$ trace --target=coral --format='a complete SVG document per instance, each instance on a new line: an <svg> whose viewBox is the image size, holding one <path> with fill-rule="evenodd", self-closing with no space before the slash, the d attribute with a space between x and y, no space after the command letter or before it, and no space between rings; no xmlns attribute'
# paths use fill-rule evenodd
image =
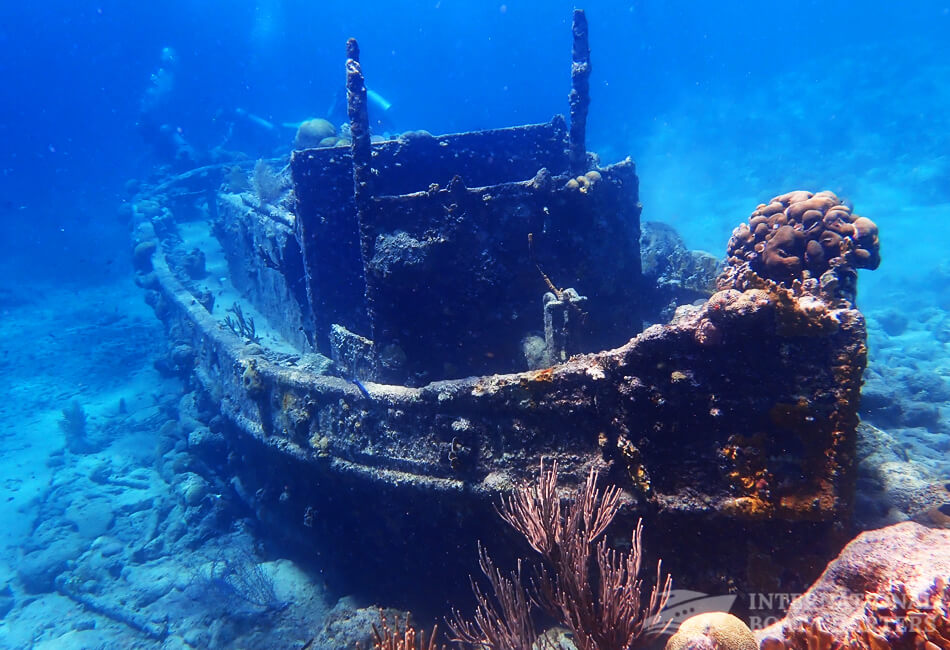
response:
<svg viewBox="0 0 950 650"><path fill-rule="evenodd" d="M864 619L859 621L857 630L850 632L849 647L877 649L882 648L918 648L950 650L950 588L945 579L939 577L929 589L918 597L913 597L903 583L895 583L886 593L869 595L865 607Z"/></svg>
<svg viewBox="0 0 950 650"><path fill-rule="evenodd" d="M710 612L693 616L683 621L676 633L668 641L664 650L688 650L692 648L714 647L720 650L757 650L758 646L754 635L748 626L738 618L725 612Z"/></svg>
<svg viewBox="0 0 950 650"><path fill-rule="evenodd" d="M294 149L303 149L312 148L320 146L331 146L330 140L333 140L332 144L336 144L336 130L330 122L324 119L317 118L305 121L299 125L295 138Z"/></svg>
<svg viewBox="0 0 950 650"><path fill-rule="evenodd" d="M659 563L655 583L646 602L642 602L643 584L640 577L642 521L632 534L629 553L609 548L603 534L618 512L620 492L616 487L599 490L596 485L597 473L592 469L584 486L563 510L557 491L557 465L555 461L548 469L542 464L536 483L517 488L498 508L499 515L520 533L545 562L533 584L535 593L529 595L522 583L520 561L517 570L506 576L494 566L487 553L480 549L480 564L494 591L494 601L473 584L477 605L474 622L466 621L455 611L449 626L457 643L481 650L532 650L540 637L535 632L531 614L534 604L539 604L546 613L572 632L574 645L580 650L625 650L650 641L664 632L659 613L666 605L671 584L669 575L663 580Z"/></svg>
<svg viewBox="0 0 950 650"><path fill-rule="evenodd" d="M207 577L209 593L228 603L228 609L232 612L254 611L259 612L274 612L284 610L290 603L278 599L273 578L265 571L260 563L245 549L233 549L213 559L208 569Z"/></svg>
<svg viewBox="0 0 950 650"><path fill-rule="evenodd" d="M340 598L323 619L323 628L308 646L304 644L303 648L373 648L375 640L372 628L382 628L382 615L392 620L397 620L405 614L397 610L388 608L384 611L377 606L360 607L352 595Z"/></svg>
<svg viewBox="0 0 950 650"><path fill-rule="evenodd" d="M87 424L87 415L81 404L74 400L69 406L61 411L62 417L59 421L59 427L63 431L67 448L73 453L82 454L90 453L101 449L101 445L96 444L90 439Z"/></svg>
<svg viewBox="0 0 950 650"><path fill-rule="evenodd" d="M256 333L256 327L253 317L245 317L242 309L238 302L234 302L230 308L226 310L229 314L233 314L234 318L229 315L225 317L224 323L233 333L251 343L260 343L261 339Z"/></svg>
<svg viewBox="0 0 950 650"><path fill-rule="evenodd" d="M149 273L153 270L152 261L151 259L157 248L157 246L154 240L148 240L138 243L135 247L133 253L133 266L135 270L141 273Z"/></svg>
<svg viewBox="0 0 950 650"><path fill-rule="evenodd" d="M476 650L533 650L537 636L534 627L532 598L523 586L521 561L519 561L517 570L506 576L497 568L483 548L479 544L479 565L484 575L489 579L494 595L494 601L473 582L473 590L478 604L473 622L466 620L457 611L453 611L453 618L447 623L454 637L453 641L465 647L470 647Z"/></svg>
<svg viewBox="0 0 950 650"><path fill-rule="evenodd" d="M727 249L728 265L718 282L720 288L769 288L776 285L820 296L832 304L840 298L854 303L857 268L876 269L881 261L877 226L869 219L856 215L830 191L817 192L795 191L775 197L767 204L760 204L752 214L748 224L743 224L734 230Z"/></svg>
<svg viewBox="0 0 950 650"><path fill-rule="evenodd" d="M592 170L580 175L575 178L569 179L565 185L565 189L578 191L582 194L586 194L591 191L596 184L602 180L602 176L597 170Z"/></svg>
<svg viewBox="0 0 950 650"><path fill-rule="evenodd" d="M950 587L944 579L939 579L919 597L913 597L903 583L893 583L886 592L867 594L862 618L858 619L855 627L848 632L847 638L837 637L825 629L822 619L800 620L784 629L785 638L767 637L762 641L761 650L837 650L847 648L858 650L950 650Z"/></svg>
<svg viewBox="0 0 950 650"><path fill-rule="evenodd" d="M391 627L384 612L380 608L380 628L372 624L373 636L373 650L444 650L444 646L436 646L436 640L438 636L438 626L434 627L427 643L425 631L418 632L409 622L409 615L407 614L401 628L397 615ZM358 642L356 646L357 650L361 650L361 646Z"/></svg>
<svg viewBox="0 0 950 650"><path fill-rule="evenodd" d="M264 392L264 384L257 367L256 361L253 358L240 361L244 367L242 374L242 384L249 397L253 399L259 398Z"/></svg>
<svg viewBox="0 0 950 650"><path fill-rule="evenodd" d="M808 295L796 297L791 289L781 286L774 286L769 293L769 301L776 305L776 323L778 333L784 336L825 336L835 333L839 327L839 322L824 301L813 296Z"/></svg>
<svg viewBox="0 0 950 650"><path fill-rule="evenodd" d="M274 204L282 195L284 188L284 182L280 175L263 159L259 159L256 163L253 170L251 181L254 190L262 204Z"/></svg>
<svg viewBox="0 0 950 650"><path fill-rule="evenodd" d="M732 462L734 469L728 474L731 481L744 495L733 499L725 505L727 510L748 517L768 517L775 513L769 489L769 485L773 477L767 468L767 460L764 456L762 436L745 437L734 433L721 450L722 457Z"/></svg>
<svg viewBox="0 0 950 650"><path fill-rule="evenodd" d="M766 637L760 644L760 650L793 650L799 648L803 650L837 650L843 646L825 629L821 617L810 621L800 621L794 628L789 630L786 638Z"/></svg>

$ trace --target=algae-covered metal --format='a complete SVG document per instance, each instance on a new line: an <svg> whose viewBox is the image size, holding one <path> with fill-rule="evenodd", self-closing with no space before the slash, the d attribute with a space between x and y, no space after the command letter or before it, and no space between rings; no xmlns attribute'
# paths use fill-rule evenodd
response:
<svg viewBox="0 0 950 650"><path fill-rule="evenodd" d="M576 317L586 321L569 343L571 353L616 347L640 329L639 207L637 177L631 160L599 169L585 168L575 175L571 170L568 133L562 117L549 123L442 136L419 132L364 147L355 134L368 134L368 125L352 122L353 149L314 149L295 152L291 162L296 198L296 229L303 253L317 348L330 351L334 325L373 342L368 359L355 374L389 383L420 385L436 380L511 371L523 365L523 339L541 328L544 273L556 287L573 288L588 299ZM349 85L363 88L357 61L348 59ZM367 120L356 93L351 90L351 117ZM332 349L337 360L346 355Z"/></svg>

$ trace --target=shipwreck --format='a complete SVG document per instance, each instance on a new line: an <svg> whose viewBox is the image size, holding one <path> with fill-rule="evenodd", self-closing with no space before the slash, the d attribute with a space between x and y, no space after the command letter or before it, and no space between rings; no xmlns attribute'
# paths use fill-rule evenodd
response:
<svg viewBox="0 0 950 650"><path fill-rule="evenodd" d="M761 206L733 233L724 267L680 283L684 300L666 324L643 325L660 307L651 275L643 273L638 175L631 159L605 165L585 149L590 53L583 12L575 13L569 120L556 116L548 123L438 136L420 132L372 142L357 44L349 42L346 65L350 143L294 151L287 168L293 187L270 198L228 183L229 166L211 167L171 178L136 197L134 240L137 278L169 336L168 366L201 392L202 434L190 437L195 449L273 533L350 566L347 581L377 589L466 590L476 539L514 539L491 509L499 494L535 474L541 458L557 458L564 484L582 482L591 466L624 491L623 539L640 516L646 520L646 550L663 556L678 585L720 593L747 589L804 588L845 541L853 496L858 399L867 351L864 319L855 306L857 268L877 266L877 228L829 192L791 192Z"/></svg>

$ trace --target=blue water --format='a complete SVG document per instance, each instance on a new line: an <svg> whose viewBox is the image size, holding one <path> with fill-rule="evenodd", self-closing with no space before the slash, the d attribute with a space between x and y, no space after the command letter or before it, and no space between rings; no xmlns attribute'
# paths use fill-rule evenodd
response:
<svg viewBox="0 0 950 650"><path fill-rule="evenodd" d="M398 130L423 128L438 133L541 121L567 109L571 2L497 3L420 2L367 4L271 2L170 2L152 8L117 2L46 4L41 9L10 1L0 8L0 63L4 99L1 106L3 237L46 262L28 273L73 274L85 240L99 240L119 249L123 233L110 218L127 179L145 174L153 163L135 129L139 106L166 46L177 52L174 81L161 115L200 150L222 140L227 114L238 107L273 121L295 121L324 114L342 85L343 42L352 35L361 40L368 83L398 108ZM589 145L609 158L632 155L640 167L645 218L674 221L695 246L720 251L730 228L762 199L795 187L839 189L861 208L860 193L896 195L889 206L909 200L940 203L947 192L948 8L938 1L914 4L814 2L730 2L699 6L687 1L588 4L594 63ZM88 270L91 281L103 275L98 257ZM698 200L698 194L720 197L715 206Z"/></svg>
<svg viewBox="0 0 950 650"><path fill-rule="evenodd" d="M295 129L279 125L330 115L343 86L344 42L358 37L368 86L391 103L391 131L424 129L437 134L547 121L568 109L572 3L556 0L499 3L443 0L353 3L264 0L123 2L117 0L29 3L6 0L0 8L0 312L5 323L0 398L5 399L0 448L9 462L5 477L19 486L54 475L42 455L20 462L14 453L60 436L56 418L71 398L95 391L113 406L124 380L149 370L141 360L162 350L160 330L132 284L128 216L132 183L160 180L171 160L143 136L143 121L168 125L192 147L195 165L212 161L215 146L241 152L250 160L289 152ZM608 163L630 156L638 163L644 220L668 221L692 247L722 255L730 233L761 202L792 189L833 190L880 226L884 262L876 272L862 272L859 302L869 315L872 367L877 383L935 411L922 419L894 420L894 433L928 462L935 481L947 471L950 363L946 348L950 339L950 266L945 258L950 229L950 7L944 2L728 2L591 0L585 6L590 24L593 70L587 147ZM25 528L4 541L0 597L20 554ZM113 319L128 319L127 340L101 338ZM4 518L37 516L24 498ZM175 387L161 383L154 386L155 403ZM923 374L928 387L910 385ZM17 405L34 409L27 418Z"/></svg>

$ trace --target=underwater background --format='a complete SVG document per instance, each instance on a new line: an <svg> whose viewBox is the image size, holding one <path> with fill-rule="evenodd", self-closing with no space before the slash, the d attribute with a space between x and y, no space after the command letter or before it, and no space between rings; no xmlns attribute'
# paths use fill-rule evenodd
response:
<svg viewBox="0 0 950 650"><path fill-rule="evenodd" d="M261 564L254 531L236 526L179 527L180 567L118 566L122 540L175 511L177 501L221 498L197 485L164 486L154 475L157 454L183 393L182 381L153 367L165 351L164 332L134 283L129 218L135 187L210 161L222 149L254 159L288 155L299 122L320 116L342 124L344 41L359 38L368 86L388 103L386 130L392 133L422 129L438 134L548 121L568 109L572 2L548 1L494 3L441 0L361 3L285 1L2 3L0 15L0 452L4 497L0 506L0 647L285 647L272 639L308 639L299 626L282 638L260 614L312 603L312 635L323 629L339 594L327 594L316 571L273 556ZM880 226L883 264L874 272L861 271L858 304L868 318L870 364L865 376L863 417L895 440L901 452L889 460L900 488L866 501L867 521L883 524L913 517L926 504L914 496L950 479L950 167L950 5L940 2L621 2L588 1L593 68L587 146L606 164L631 156L636 162L644 220L669 223L690 247L722 256L731 232L760 203L791 189L831 190ZM121 576L127 591L105 589L95 605L77 603L57 578L67 568L91 583ZM129 615L162 599L169 616L195 619L173 645L146 620ZM240 631L213 626L200 613L226 601L241 621ZM91 449L69 449L70 428L88 427ZM146 544L134 551L141 560L164 556ZM97 562L78 562L93 544ZM187 143L186 160L167 147ZM110 603L135 603L117 614Z"/></svg>

